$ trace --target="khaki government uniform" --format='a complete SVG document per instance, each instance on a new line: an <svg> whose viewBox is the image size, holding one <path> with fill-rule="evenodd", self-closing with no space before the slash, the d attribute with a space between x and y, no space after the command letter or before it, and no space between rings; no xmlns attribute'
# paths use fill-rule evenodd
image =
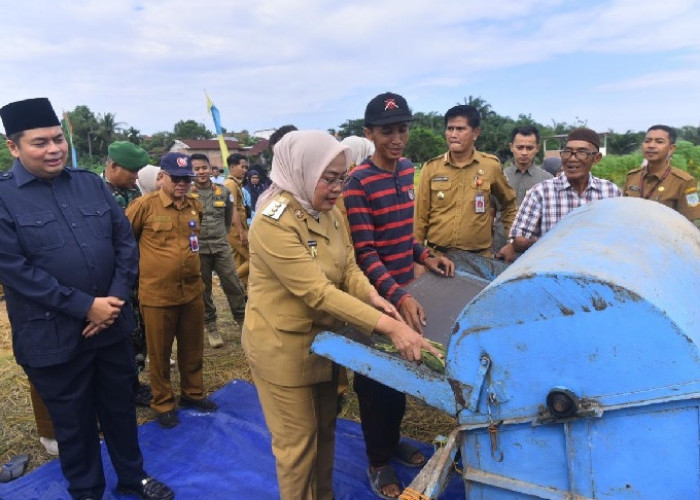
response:
<svg viewBox="0 0 700 500"><path fill-rule="evenodd" d="M414 232L418 241L439 252L455 248L491 257L493 222L491 195L495 196L499 203L506 234L508 233L517 213L516 194L502 171L500 163L496 156L474 150L471 162L464 166L458 166L452 163L449 152L430 160L422 167L419 178L415 211L415 223ZM477 213L475 208L476 198L479 192L483 193L484 209L483 213Z"/></svg>
<svg viewBox="0 0 700 500"><path fill-rule="evenodd" d="M249 296L242 340L272 439L272 446L276 461L281 499L331 499L335 431L337 370L330 360L310 353L311 342L320 331L340 328L346 321L370 335L382 314L366 303L374 289L356 263L354 251L338 208L320 214L318 221L311 217L289 193L284 192L269 202L256 216L256 222L251 231Z"/></svg>
<svg viewBox="0 0 700 500"><path fill-rule="evenodd" d="M153 396L151 407L160 414L175 408L175 399L170 381L170 359L174 339L177 338L177 355L180 378L181 396L191 400L202 399L204 395L202 365L203 347L204 314L203 295L204 285L201 278L199 253L191 251L189 239L191 232L189 221L196 221L195 233L199 235L202 216L202 204L189 195L179 210L174 203L161 189L136 199L128 206L126 213L139 246L139 297L141 310L146 327L147 347L149 359L148 369Z"/></svg>
<svg viewBox="0 0 700 500"><path fill-rule="evenodd" d="M229 232L229 242L234 252L234 260L237 270L237 274L243 285L247 287L249 270L249 248L243 245L241 239L238 229L233 226ZM224 186L230 191L234 198L235 209L238 213L243 228L247 231L248 229L244 200L242 189L242 182L229 175L224 182Z"/></svg>
<svg viewBox="0 0 700 500"><path fill-rule="evenodd" d="M625 185L623 190L624 196L641 198L642 184L642 178L645 198L656 201L678 212L692 221L700 219L700 203L698 199L698 192L697 181L688 173L672 166L669 174L659 183L664 174L663 170L658 177L656 174L648 174L645 166L628 172Z"/></svg>
<svg viewBox="0 0 700 500"><path fill-rule="evenodd" d="M217 312L212 295L212 272L216 272L230 307L233 316L236 321L242 322L245 311L245 292L242 284L237 275L231 246L228 240L228 234L231 227L233 208L232 196L229 190L224 186L216 185L212 183L209 188L192 187L191 196L198 199L202 203L203 211L202 227L199 239L202 280L205 286L204 296L205 318L205 323L216 322Z"/></svg>

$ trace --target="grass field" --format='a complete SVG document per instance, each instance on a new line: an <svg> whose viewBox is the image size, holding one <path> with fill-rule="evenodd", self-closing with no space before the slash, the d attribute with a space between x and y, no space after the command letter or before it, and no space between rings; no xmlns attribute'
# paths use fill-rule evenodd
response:
<svg viewBox="0 0 700 500"><path fill-rule="evenodd" d="M0 305L0 399L0 463L5 463L13 456L20 453L30 453L29 471L52 459L40 445L34 421L29 394L29 386L23 371L15 362L11 347L11 332L3 301ZM240 330L231 318L225 299L217 286L215 298L219 312L219 327L225 341L224 348L210 349L205 339L204 366L205 389L209 392L214 392L230 381L236 379L251 380L248 366L240 342ZM402 432L412 438L429 442L437 435L447 435L457 425L453 418L414 399L409 397L407 414L404 419ZM359 417L355 395L350 389L341 417L357 421ZM153 420L151 409L137 408L139 424ZM177 370L173 370L173 386L178 388ZM147 375L141 374L142 381L147 382Z"/></svg>

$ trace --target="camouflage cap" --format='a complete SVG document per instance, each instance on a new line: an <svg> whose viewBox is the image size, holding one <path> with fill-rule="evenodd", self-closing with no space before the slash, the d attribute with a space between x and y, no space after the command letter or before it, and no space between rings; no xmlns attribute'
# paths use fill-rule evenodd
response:
<svg viewBox="0 0 700 500"><path fill-rule="evenodd" d="M128 141L115 141L108 148L108 156L119 166L131 171L136 172L149 163L150 158L147 152L142 148Z"/></svg>

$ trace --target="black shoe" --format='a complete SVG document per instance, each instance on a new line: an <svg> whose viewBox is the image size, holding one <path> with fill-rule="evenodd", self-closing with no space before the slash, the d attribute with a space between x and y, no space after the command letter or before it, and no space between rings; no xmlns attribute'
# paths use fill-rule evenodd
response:
<svg viewBox="0 0 700 500"><path fill-rule="evenodd" d="M138 497L143 500L172 500L175 496L174 491L165 484L151 477L147 477L139 484L127 486L118 484L117 491L123 494L139 496Z"/></svg>
<svg viewBox="0 0 700 500"><path fill-rule="evenodd" d="M210 399L206 397L201 399L191 399L180 397L180 407L194 408L199 410L203 412L213 412L218 409L218 405Z"/></svg>
<svg viewBox="0 0 700 500"><path fill-rule="evenodd" d="M150 387L146 384L139 384L134 392L135 404L142 407L149 407L151 401L152 395Z"/></svg>
<svg viewBox="0 0 700 500"><path fill-rule="evenodd" d="M179 420L175 410L171 410L163 413L159 413L157 416L157 420L161 427L167 429L171 429L179 425Z"/></svg>

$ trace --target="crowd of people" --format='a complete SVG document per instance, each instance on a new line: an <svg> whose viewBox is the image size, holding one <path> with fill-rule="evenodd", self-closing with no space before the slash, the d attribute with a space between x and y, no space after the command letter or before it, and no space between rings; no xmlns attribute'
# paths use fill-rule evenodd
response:
<svg viewBox="0 0 700 500"><path fill-rule="evenodd" d="M270 172L238 153L228 156L226 175L203 154L167 153L152 167L146 150L128 142L112 143L103 175L65 167L68 147L58 119L48 99L38 98L6 104L0 111L14 165L0 176L0 281L4 286L16 360L29 378L38 432L47 451L58 456L73 499L102 498L105 488L99 441L101 431L117 475L119 491L148 499L171 499L176 492L145 472L137 435L135 405L151 406L159 425L168 430L179 426L178 408L210 413L219 409L206 394L202 374L205 332L211 348L223 346L212 291L215 272L235 321L241 327L242 343L272 439L280 496L284 499L333 499L332 476L338 399L347 384L345 369L309 351L316 334L348 323L366 334L387 335L405 361L420 362L422 349L441 356L422 336L428 318L422 305L404 288L424 271L451 279L456 266L445 254L454 249L513 262L573 209L606 197L637 196L673 208L700 227L700 204L696 179L669 164L675 148L675 130L662 124L650 127L642 144L645 165L630 172L623 189L590 173L601 157L599 134L585 127L572 130L550 172L535 164L540 148L539 131L531 125L514 129L509 140L514 164L504 169L496 156L475 149L482 125L478 111L470 105L456 105L445 113L446 152L424 164L414 188L414 165L404 155L413 116L405 97L388 91L369 100L364 113L364 136L338 140L326 132L283 126L269 139L273 156ZM406 395L357 373L352 382L358 398L370 487L379 498L397 498L404 487L391 465L394 461L419 469L428 458L399 436ZM170 379L174 341L181 387L173 389ZM138 373L145 368L150 384L139 384Z"/></svg>

